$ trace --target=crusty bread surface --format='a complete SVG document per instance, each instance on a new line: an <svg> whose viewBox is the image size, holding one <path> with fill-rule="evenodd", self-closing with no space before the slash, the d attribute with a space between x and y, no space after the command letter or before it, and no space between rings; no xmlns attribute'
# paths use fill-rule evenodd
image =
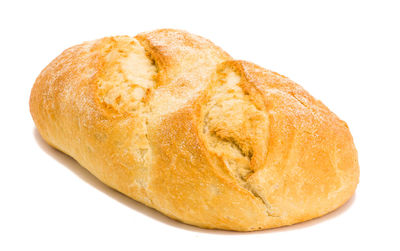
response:
<svg viewBox="0 0 400 251"><path fill-rule="evenodd" d="M353 194L358 183L359 169L356 150L348 126L324 105L288 78L245 61L234 60L225 52L206 39L180 30L164 29L140 34L134 37L125 36L109 37L74 46L66 50L49 64L39 75L31 91L30 110L37 128L44 140L54 147L71 156L105 184L179 221L200 227L242 231L249 231L289 225L324 215L345 203Z"/></svg>

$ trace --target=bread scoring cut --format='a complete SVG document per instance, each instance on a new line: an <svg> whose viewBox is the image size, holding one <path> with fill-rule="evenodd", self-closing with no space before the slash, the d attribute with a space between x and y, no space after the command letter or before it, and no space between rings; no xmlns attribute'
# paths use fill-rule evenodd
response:
<svg viewBox="0 0 400 251"><path fill-rule="evenodd" d="M157 71L156 67L153 62L146 54L144 49L136 39L124 35L119 37L105 38L100 49L105 59L103 67L104 70L103 77L98 80L98 88L99 96L103 102L118 111L133 112L139 107L146 95L155 85L155 78Z"/></svg>

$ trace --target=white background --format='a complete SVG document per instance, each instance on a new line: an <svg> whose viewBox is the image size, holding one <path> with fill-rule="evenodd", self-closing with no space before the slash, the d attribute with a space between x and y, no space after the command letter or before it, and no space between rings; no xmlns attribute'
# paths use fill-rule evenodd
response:
<svg viewBox="0 0 400 251"><path fill-rule="evenodd" d="M394 1L277 1L273 3L265 1L124 1L80 1L0 1L0 18L1 119L0 128L0 250L147 250L151 248L159 250L290 250L362 250L366 248L385 250L399 250L400 180L399 90L400 82L400 6ZM180 28L210 39L236 58L251 61L287 76L300 84L349 124L359 153L361 177L356 194L347 204L327 216L293 226L251 233L240 233L201 229L176 222L106 187L70 158L48 146L36 131L28 109L30 89L40 71L64 49L81 42L112 35L133 35L158 28Z"/></svg>

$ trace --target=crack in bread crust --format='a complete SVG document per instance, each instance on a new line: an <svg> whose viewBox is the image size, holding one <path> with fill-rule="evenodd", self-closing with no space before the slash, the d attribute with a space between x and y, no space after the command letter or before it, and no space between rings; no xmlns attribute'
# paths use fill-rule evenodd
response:
<svg viewBox="0 0 400 251"><path fill-rule="evenodd" d="M98 95L103 104L121 113L125 112L132 113L141 108L146 101L146 98L156 85L155 77L157 74L157 69L152 59L149 58L146 51L136 39L126 36L107 38L105 39L109 41L104 41L101 50L104 60L104 70L102 76L98 81Z"/></svg>
<svg viewBox="0 0 400 251"><path fill-rule="evenodd" d="M127 123L131 123L132 125L129 136L131 142L128 146L129 153L132 154L136 166L135 170L136 174L130 185L132 187L139 187L146 196L147 203L152 204L151 196L148 195L147 190L150 178L149 173L153 157L152 149L148 136L148 127L151 111L150 102L152 98L152 94L157 87L156 78L158 73L158 69L154 61L149 54L137 39L127 36L120 36L116 37L104 38L101 42L99 50L103 61L103 70L97 82L97 95L104 108L113 114L118 117L126 118ZM122 118L121 125L125 124ZM132 165L126 168L133 169Z"/></svg>
<svg viewBox="0 0 400 251"><path fill-rule="evenodd" d="M208 149L222 159L224 166L238 183L242 187L251 193L265 205L267 214L271 216L269 209L271 207L266 198L260 196L257 192L247 180L256 171L261 168L267 156L268 134L268 117L264 107L256 106L252 101L248 94L245 90L241 81L241 76L232 68L226 64L222 64L217 71L215 79L211 83L205 108L202 133L203 133Z"/></svg>

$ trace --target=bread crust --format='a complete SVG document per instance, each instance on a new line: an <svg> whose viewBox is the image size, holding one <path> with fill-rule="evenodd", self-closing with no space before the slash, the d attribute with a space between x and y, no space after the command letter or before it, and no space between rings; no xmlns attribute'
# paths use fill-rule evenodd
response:
<svg viewBox="0 0 400 251"><path fill-rule="evenodd" d="M107 185L177 220L200 227L244 231L251 231L293 224L324 215L345 203L355 191L359 177L357 154L348 126L325 106L288 78L248 62L233 60L227 53L207 40L180 30L163 29L140 34L133 38L125 36L105 38L77 45L66 50L49 64L39 75L32 89L30 100L30 110L37 128L46 142L69 155Z"/></svg>

